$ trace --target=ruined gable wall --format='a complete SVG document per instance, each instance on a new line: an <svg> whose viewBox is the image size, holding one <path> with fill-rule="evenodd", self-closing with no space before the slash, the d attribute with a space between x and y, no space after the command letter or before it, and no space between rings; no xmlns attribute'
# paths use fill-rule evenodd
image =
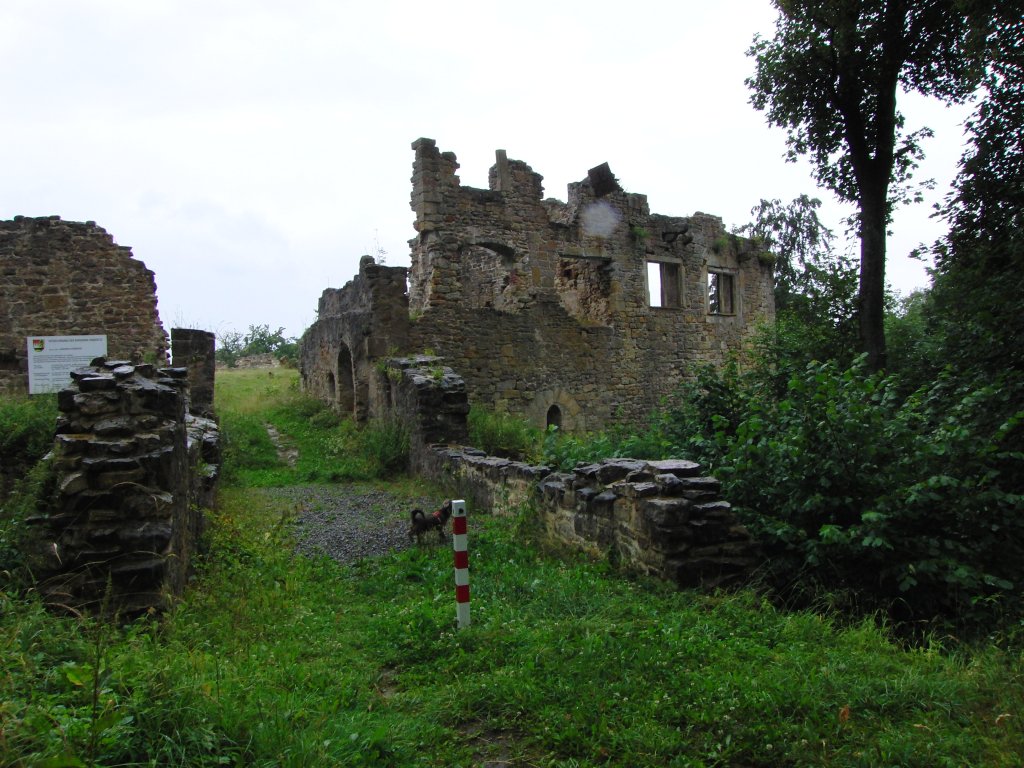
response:
<svg viewBox="0 0 1024 768"><path fill-rule="evenodd" d="M393 273L364 258L359 276L343 289L324 291L318 321L303 337L302 370L306 390L361 418L385 411L388 393L373 369L386 357L427 352L440 356L466 380L469 399L546 425L551 410L565 429L598 430L613 422L639 422L702 363L718 364L743 347L758 322L773 316L771 269L748 240L727 235L720 219L714 216L670 217L651 214L646 196L622 191L607 165L590 171L586 180L569 185L567 202L543 198L542 177L521 161L509 160L499 149L487 190L461 186L455 154L440 151L432 139L414 141L412 207L416 215L407 297L404 292L405 270ZM734 296L727 312L709 312L708 272L725 274ZM651 302L648 271L652 264L662 277L661 301ZM384 281L387 288L371 289L370 280Z"/></svg>
<svg viewBox="0 0 1024 768"><path fill-rule="evenodd" d="M617 420L638 421L702 363L719 363L745 343L758 321L772 317L771 269L758 256L750 241L727 236L720 218L700 214L687 218L652 215L645 196L621 191L614 179L602 190L600 177L569 185L568 202L542 199L541 177L520 161L508 161L500 150L486 191L461 186L455 154L438 151L433 140L421 139L413 144L415 153L412 202L418 235L412 242L410 305L417 318L409 334L413 347L442 354L466 379L472 400L527 416L542 426L550 404L582 414L571 428L595 429ZM709 269L727 272L735 283L735 311L712 316L708 311L707 284ZM668 263L673 271L673 304L663 307L650 307L647 262Z"/></svg>
<svg viewBox="0 0 1024 768"><path fill-rule="evenodd" d="M27 335L108 335L108 357L166 363L167 338L158 315L154 273L133 257L130 248L117 245L110 234L94 223L66 222L55 216L39 218L18 217L9 221L0 221L0 389L27 391Z"/></svg>

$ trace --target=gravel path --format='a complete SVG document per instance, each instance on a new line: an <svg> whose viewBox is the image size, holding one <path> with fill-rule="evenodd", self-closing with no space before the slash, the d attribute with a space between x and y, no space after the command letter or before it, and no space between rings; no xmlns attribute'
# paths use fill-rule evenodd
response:
<svg viewBox="0 0 1024 768"><path fill-rule="evenodd" d="M426 496L412 499L397 497L383 490L356 486L334 485L310 485L265 489L267 495L281 504L296 509L296 536L300 553L312 555L326 554L341 563L349 563L362 558L377 556L410 547L408 533L411 509L419 507L429 513L440 506L442 500ZM424 543L437 544L437 536L424 537Z"/></svg>

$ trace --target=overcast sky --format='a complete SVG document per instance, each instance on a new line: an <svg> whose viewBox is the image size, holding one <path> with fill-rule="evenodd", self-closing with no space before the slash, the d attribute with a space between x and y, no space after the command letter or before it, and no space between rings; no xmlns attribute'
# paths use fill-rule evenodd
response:
<svg viewBox="0 0 1024 768"><path fill-rule="evenodd" d="M547 0L406 2L389 0L5 0L0 5L0 217L58 215L67 220L95 220L155 272L163 324L226 332L264 323L297 336L314 320L319 293L353 278L361 254L385 252L388 265L407 265L413 218L409 203L413 140L424 135L458 156L462 184L484 188L498 147L544 176L545 195L565 200L567 184L606 160L626 190L647 194L653 212L669 215L717 214L731 227L744 223L760 198L822 197L826 222L834 226L848 213L814 185L808 165L784 163L784 134L750 106L744 81L754 64L745 54L755 33L772 34L774 12L768 0L664 1ZM942 230L928 215L955 172L962 142L962 112L917 99L903 102L910 129L929 124L936 132L920 175L935 177L940 186L924 205L897 215L887 270L892 284L903 292L928 284L923 265L905 257L919 242L931 242Z"/></svg>

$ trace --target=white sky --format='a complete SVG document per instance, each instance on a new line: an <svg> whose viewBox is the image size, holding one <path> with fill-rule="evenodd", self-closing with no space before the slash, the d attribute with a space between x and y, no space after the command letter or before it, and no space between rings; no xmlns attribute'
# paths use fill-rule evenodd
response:
<svg viewBox="0 0 1024 768"><path fill-rule="evenodd" d="M730 227L745 223L758 199L817 195L826 203L825 221L840 231L841 210L828 192L815 189L808 165L784 163L784 134L750 106L744 80L754 69L745 53L756 31L771 36L775 14L768 0L501 1L275 0L2 0L0 15L0 220L20 215L96 221L155 272L163 324L221 332L264 323L297 336L312 322L321 290L341 286L356 274L360 255L384 249L388 265L407 265L413 218L409 203L413 140L424 135L458 156L463 185L484 187L498 147L544 176L545 195L565 200L567 184L606 160L627 191L647 194L653 213L688 216L698 210L721 216ZM957 169L964 113L920 100L903 102L910 129L926 123L937 132L920 175L940 183L925 205L897 214L887 272L894 287L904 292L928 284L923 265L905 258L914 245L934 240L942 228L928 216Z"/></svg>

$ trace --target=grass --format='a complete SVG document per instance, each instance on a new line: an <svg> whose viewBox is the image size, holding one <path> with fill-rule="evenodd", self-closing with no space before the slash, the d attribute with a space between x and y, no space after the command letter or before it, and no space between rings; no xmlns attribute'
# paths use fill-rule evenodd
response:
<svg viewBox="0 0 1024 768"><path fill-rule="evenodd" d="M264 370L220 371L216 398L226 437L226 468L231 482L250 487L282 486L306 482L333 482L378 479L403 468L408 452L408 435L403 425L394 421L375 422L361 429L320 402L305 396L298 390L298 375L295 370L283 369L270 376ZM299 451L294 468L281 462L266 427L269 422Z"/></svg>
<svg viewBox="0 0 1024 768"><path fill-rule="evenodd" d="M117 628L45 614L29 592L0 592L0 765L479 766L488 760L518 766L1014 766L1024 753L1022 659L1019 652L995 647L899 646L871 621L844 627L838 616L776 610L752 591L711 595L678 591L661 582L625 577L603 562L542 552L531 541L532 517L498 518L470 509L472 626L456 631L451 551L430 545L348 566L294 555L289 514L255 486L276 478L296 483L304 470L279 467L234 470L210 519L208 550L192 587L172 613ZM271 420L302 449L334 434L339 425L326 425L319 436L284 430L302 404L278 381L270 385L244 373L223 375L217 401L229 436L244 415ZM400 497L424 493L422 482L399 476L385 486Z"/></svg>

